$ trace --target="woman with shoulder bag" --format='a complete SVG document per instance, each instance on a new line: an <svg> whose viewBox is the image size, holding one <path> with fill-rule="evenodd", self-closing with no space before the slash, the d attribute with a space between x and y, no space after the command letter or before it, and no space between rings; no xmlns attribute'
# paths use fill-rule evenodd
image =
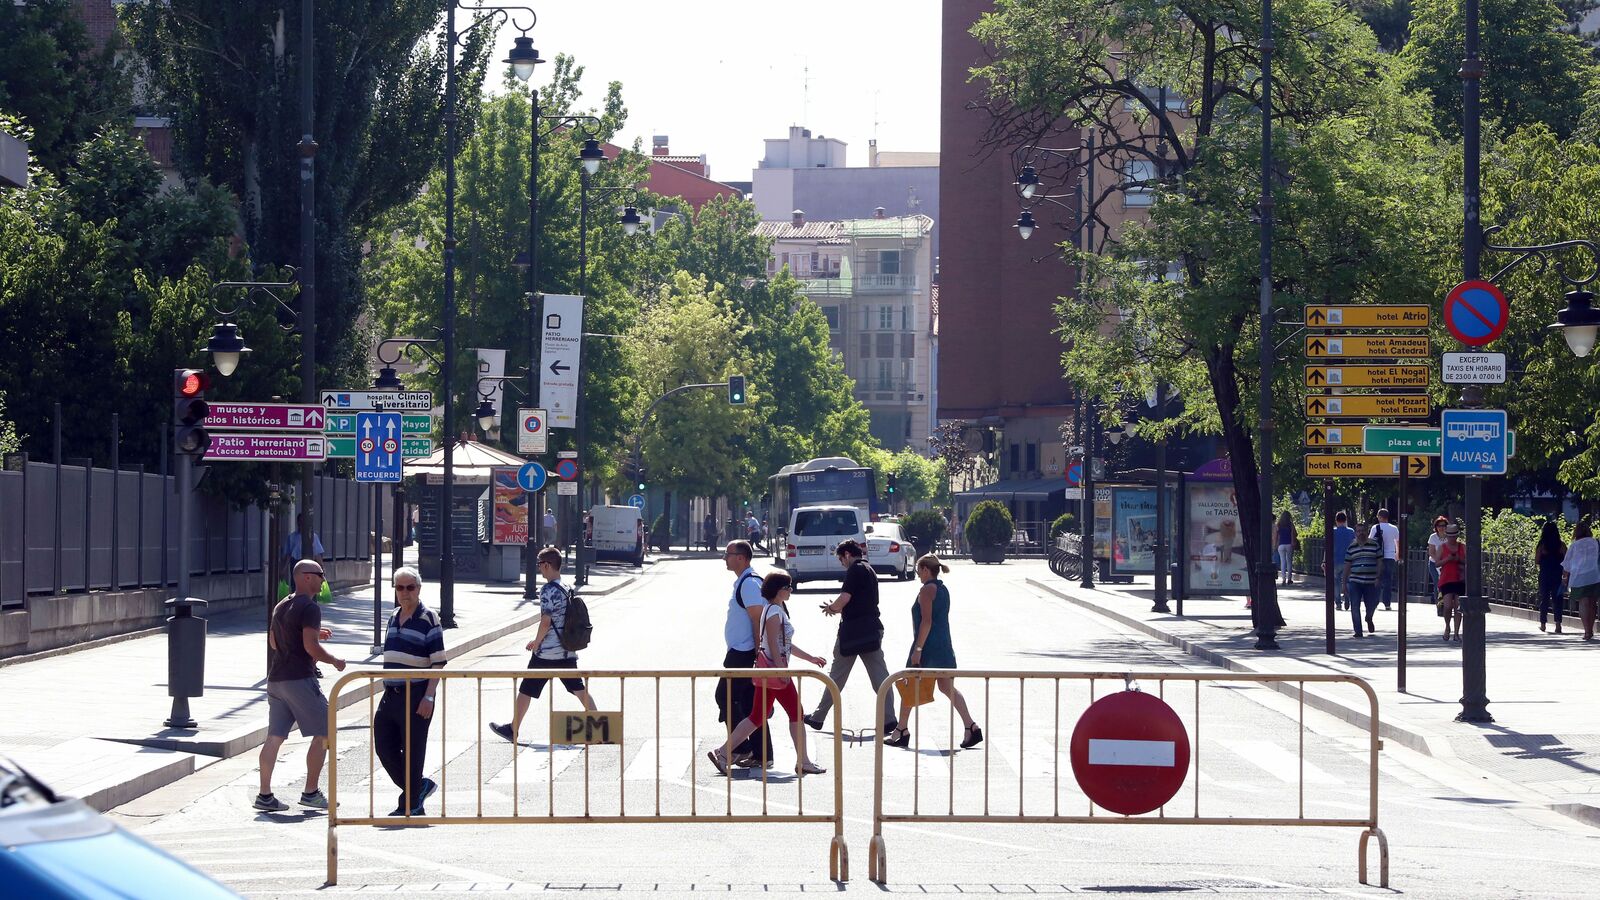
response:
<svg viewBox="0 0 1600 900"><path fill-rule="evenodd" d="M916 572L923 585L912 608L914 643L907 662L907 668L953 669L957 667L949 623L950 594L938 574L949 572L949 568L932 553L917 559ZM953 676L933 679L939 691L945 694L964 723L964 737L960 744L963 749L971 748L983 740L982 731L970 714L964 696L955 686ZM886 746L907 747L910 743L910 732L903 724L883 741ZM902 694L899 721L904 724L910 718L913 696L908 692ZM923 680L919 679L909 682L899 682L903 686L911 683L919 694ZM924 699L923 703L931 699L931 688Z"/></svg>
<svg viewBox="0 0 1600 900"><path fill-rule="evenodd" d="M739 746L771 715L774 704L781 705L789 717L791 734L795 746L797 775L822 774L827 771L809 761L797 690L792 678L754 678L756 702L749 716L738 723L721 749L707 752L711 763L724 775L728 774L728 762L733 748ZM789 657L795 656L819 666L826 662L823 658L809 654L792 642L794 631L786 605L792 589L792 579L786 572L774 572L765 576L760 591L767 604L763 616L761 645L758 649L756 668L789 669Z"/></svg>
<svg viewBox="0 0 1600 900"><path fill-rule="evenodd" d="M1584 641L1593 640L1596 611L1596 598L1600 596L1600 543L1594 538L1589 521L1580 521L1574 529L1574 539L1563 561L1564 581L1570 597L1578 601Z"/></svg>
<svg viewBox="0 0 1600 900"><path fill-rule="evenodd" d="M1459 602L1460 596L1465 593L1465 574L1466 548L1459 540L1460 526L1449 522L1444 531L1445 541L1435 551L1439 569L1440 614L1445 619L1443 641L1452 641L1452 619L1454 624L1454 640L1459 641L1463 615Z"/></svg>
<svg viewBox="0 0 1600 900"><path fill-rule="evenodd" d="M877 575L867 561L864 546L853 540L845 540L836 547L836 555L846 571L841 592L834 602L820 606L825 615L841 615L841 621L829 674L841 693L858 657L865 663L875 694L889 675L882 651L883 626L880 615ZM821 730L833 702L832 693L824 692L816 710L804 720L814 729ZM885 696L878 725L880 732L886 734L898 727L893 715L892 698Z"/></svg>

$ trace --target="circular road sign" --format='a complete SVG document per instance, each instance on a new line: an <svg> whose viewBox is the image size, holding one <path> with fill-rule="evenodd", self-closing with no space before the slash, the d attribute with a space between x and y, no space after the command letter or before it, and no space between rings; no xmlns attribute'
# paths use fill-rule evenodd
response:
<svg viewBox="0 0 1600 900"><path fill-rule="evenodd" d="M524 491L533 492L542 489L547 479L546 469L538 462L528 462L519 468L517 475L517 483Z"/></svg>
<svg viewBox="0 0 1600 900"><path fill-rule="evenodd" d="M524 419L523 426L526 431L531 434L539 433L543 428L543 423L540 416L533 413L528 413Z"/></svg>
<svg viewBox="0 0 1600 900"><path fill-rule="evenodd" d="M371 437L366 437L361 440L359 446L362 453L369 454L375 451L376 443Z"/></svg>
<svg viewBox="0 0 1600 900"><path fill-rule="evenodd" d="M636 493L628 498L627 502L629 506L640 509L643 509L645 505L645 497L641 494Z"/></svg>
<svg viewBox="0 0 1600 900"><path fill-rule="evenodd" d="M383 449L386 454L393 454L399 451L399 442L394 438L390 437L385 439L383 443Z"/></svg>
<svg viewBox="0 0 1600 900"><path fill-rule="evenodd" d="M1065 473L1065 478L1067 485L1074 487L1081 486L1083 481L1083 465L1081 461L1075 461L1067 466Z"/></svg>
<svg viewBox="0 0 1600 900"><path fill-rule="evenodd" d="M557 462L554 471L558 478L563 481L572 481L576 480L578 473L578 466L576 460L570 459L562 459Z"/></svg>
<svg viewBox="0 0 1600 900"><path fill-rule="evenodd" d="M1136 815L1153 811L1168 802L1184 783L1189 763L1190 747L1185 728L1176 713L1158 697L1137 691L1124 691L1104 697L1091 705L1078 720L1071 737L1070 758L1076 780L1090 799L1107 810L1124 815Z"/></svg>
<svg viewBox="0 0 1600 900"><path fill-rule="evenodd" d="M1478 347L1491 343L1502 335L1507 325L1509 313L1508 303L1502 291L1494 284L1481 280L1468 280L1457 285L1448 293L1444 303L1444 321L1448 332L1464 345Z"/></svg>

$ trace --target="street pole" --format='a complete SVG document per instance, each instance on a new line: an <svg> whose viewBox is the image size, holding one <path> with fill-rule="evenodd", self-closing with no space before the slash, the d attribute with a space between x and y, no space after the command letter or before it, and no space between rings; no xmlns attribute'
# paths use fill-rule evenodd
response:
<svg viewBox="0 0 1600 900"><path fill-rule="evenodd" d="M1397 542L1398 621L1397 626L1397 690L1401 693L1406 693L1407 617L1408 579L1409 575L1407 562L1406 537L1408 533L1408 472L1411 456L1400 456L1399 494L1397 506L1399 535Z"/></svg>
<svg viewBox="0 0 1600 900"><path fill-rule="evenodd" d="M438 527L440 554L440 616L442 628L456 627L454 614L453 493L453 448L457 437L454 431L453 369L455 364L454 330L456 309L455 292L455 262L454 207L456 183L455 159L457 147L456 75L455 70L457 34L455 24L456 0L446 0L447 65L444 117L446 129L445 180L445 230L443 252L443 307L441 315L443 419L441 431L443 442L443 482L438 502Z"/></svg>
<svg viewBox="0 0 1600 900"><path fill-rule="evenodd" d="M1336 655L1336 625L1335 602L1338 595L1338 580L1340 573L1336 570L1334 560L1335 523L1333 479L1324 477L1323 504L1324 533L1323 550L1324 593L1325 611L1325 654ZM1307 567L1309 573L1309 559Z"/></svg>
<svg viewBox="0 0 1600 900"><path fill-rule="evenodd" d="M1081 530L1081 562L1080 587L1091 590L1094 586L1094 486L1093 471L1095 438L1099 430L1099 424L1092 396L1083 391L1087 399L1083 433L1084 459L1082 483ZM1081 178L1087 182L1087 194L1079 190L1079 213L1083 226L1079 231L1085 252L1092 252L1094 248L1093 234L1094 228L1092 215L1083 220L1095 195L1095 133L1091 129L1085 141L1087 151L1085 170ZM1081 284L1082 266L1080 262L1078 274Z"/></svg>
<svg viewBox="0 0 1600 900"><path fill-rule="evenodd" d="M1273 318L1272 253L1274 201L1272 191L1271 61L1274 47L1271 0L1263 0L1262 17L1261 70L1262 159L1259 208L1260 228L1260 283L1258 488L1259 494L1259 528L1253 589L1256 596L1252 612L1258 638L1254 649L1279 650L1275 637L1281 619L1276 594L1276 571L1269 553L1273 540L1272 502L1273 370Z"/></svg>
<svg viewBox="0 0 1600 900"><path fill-rule="evenodd" d="M540 401L539 389L540 359L538 340L542 301L538 288L538 253L537 240L538 218L539 136L541 113L538 88L530 83L530 170L528 187L529 197L529 221L527 237L528 268L526 298L528 309L527 337L529 358L527 395L537 407ZM524 550L524 599L537 598L537 555L540 548L542 517L538 510L530 509L530 519Z"/></svg>
<svg viewBox="0 0 1600 900"><path fill-rule="evenodd" d="M1466 594L1462 599L1463 620L1461 625L1463 693L1457 721L1486 723L1495 721L1487 709L1485 640L1487 604L1482 591L1482 482L1480 477L1466 476L1464 488L1468 547L1466 566ZM1462 82L1464 159L1463 280L1479 279L1482 236L1480 220L1480 87L1483 69L1479 54L1479 0L1466 0L1464 55L1459 72ZM1481 392L1476 385L1466 385L1461 392L1461 405L1469 408L1481 405Z"/></svg>
<svg viewBox="0 0 1600 900"><path fill-rule="evenodd" d="M314 0L302 0L300 44L300 97L302 136L298 146L300 151L300 265L296 274L300 295L301 362L302 402L309 404L320 404L316 381L316 343L317 339L315 257L315 157L318 147L313 137L314 120L313 93ZM301 556L311 558L316 544L314 512L314 492L315 462L306 462L301 473L298 531L301 539Z"/></svg>
<svg viewBox="0 0 1600 900"><path fill-rule="evenodd" d="M1164 431L1156 443L1155 453L1156 475L1156 532L1153 613L1171 613L1167 598L1168 554L1167 533L1168 528L1166 483L1167 473L1167 440ZM1157 416L1164 417L1167 387L1166 382L1158 380L1155 395Z"/></svg>
<svg viewBox="0 0 1600 900"><path fill-rule="evenodd" d="M586 339L581 328L579 338L577 417L578 487L579 491L576 500L578 526L574 527L569 517L568 534L572 535L575 557L575 584L580 587L587 584L587 564L584 545L585 530L582 526L583 504L587 474L588 431L586 417L586 391L588 371L584 358ZM589 175L586 169L579 166L580 190L579 295L587 307L586 273L587 261L587 226Z"/></svg>

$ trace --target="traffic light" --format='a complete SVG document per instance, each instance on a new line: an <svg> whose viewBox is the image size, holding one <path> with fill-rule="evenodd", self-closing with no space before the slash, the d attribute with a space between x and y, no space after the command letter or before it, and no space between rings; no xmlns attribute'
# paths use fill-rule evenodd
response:
<svg viewBox="0 0 1600 900"><path fill-rule="evenodd" d="M643 466L641 465L637 467L635 475L637 491L643 493L647 488L646 472Z"/></svg>
<svg viewBox="0 0 1600 900"><path fill-rule="evenodd" d="M203 424L210 410L204 398L210 380L202 369L175 369L174 374L174 446L177 453L202 457L210 445L211 439Z"/></svg>
<svg viewBox="0 0 1600 900"><path fill-rule="evenodd" d="M728 385L728 399L730 404L735 405L742 405L746 403L745 381L745 377L741 375L729 376Z"/></svg>
<svg viewBox="0 0 1600 900"><path fill-rule="evenodd" d="M897 491L896 482L896 474L892 472L886 474L886 493L891 496L895 495Z"/></svg>

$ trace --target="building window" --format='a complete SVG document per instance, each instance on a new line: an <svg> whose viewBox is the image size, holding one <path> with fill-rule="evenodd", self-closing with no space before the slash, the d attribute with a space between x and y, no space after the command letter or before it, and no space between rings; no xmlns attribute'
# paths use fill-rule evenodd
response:
<svg viewBox="0 0 1600 900"><path fill-rule="evenodd" d="M810 255L810 266L812 271L820 271L819 266L819 253L813 251Z"/></svg>
<svg viewBox="0 0 1600 900"><path fill-rule="evenodd" d="M1124 168L1124 205L1128 207L1147 207L1153 204L1155 187L1152 183L1157 176L1154 162L1147 160L1135 160L1127 163Z"/></svg>
<svg viewBox="0 0 1600 900"><path fill-rule="evenodd" d="M912 317L912 308L908 305L902 308L901 324L902 330L909 331L913 330Z"/></svg>
<svg viewBox="0 0 1600 900"><path fill-rule="evenodd" d="M840 311L838 306L822 306L821 310L827 322L830 331L835 331L839 330L840 324Z"/></svg>
<svg viewBox="0 0 1600 900"><path fill-rule="evenodd" d="M767 270L769 275L776 274L777 270L777 261L775 257L769 257L767 264Z"/></svg>
<svg viewBox="0 0 1600 900"><path fill-rule="evenodd" d="M892 361L888 360L879 360L877 370L877 390L882 391L889 391L893 389L893 378Z"/></svg>
<svg viewBox="0 0 1600 900"><path fill-rule="evenodd" d="M890 306L879 306L879 312L878 327L882 330L894 330L894 308Z"/></svg>
<svg viewBox="0 0 1600 900"><path fill-rule="evenodd" d="M886 275L900 275L900 250L879 250L879 273Z"/></svg>
<svg viewBox="0 0 1600 900"><path fill-rule="evenodd" d="M1016 474L1021 471L1021 446L1015 443L1009 444L1009 469L1008 474L1012 477L1016 477Z"/></svg>
<svg viewBox="0 0 1600 900"><path fill-rule="evenodd" d="M1038 444L1031 442L1026 444L1026 464L1025 471L1031 472L1038 471Z"/></svg>
<svg viewBox="0 0 1600 900"><path fill-rule="evenodd" d="M861 306L861 326L862 330L871 330L871 307L865 304Z"/></svg>
<svg viewBox="0 0 1600 900"><path fill-rule="evenodd" d="M875 355L881 358L893 358L895 355L895 334L887 332L881 332L877 334L877 351Z"/></svg>
<svg viewBox="0 0 1600 900"><path fill-rule="evenodd" d="M1174 90L1168 87L1163 93L1163 89L1159 87L1140 86L1139 91L1148 100L1150 105L1170 111L1187 111L1187 99ZM1129 112L1146 110L1145 105L1131 97L1124 99L1124 109Z"/></svg>
<svg viewBox="0 0 1600 900"><path fill-rule="evenodd" d="M901 335L901 349L900 356L905 359L914 359L916 355L915 350L915 335L911 333L905 333Z"/></svg>
<svg viewBox="0 0 1600 900"><path fill-rule="evenodd" d="M781 258L781 262L782 266L786 268L790 267L790 253L783 253Z"/></svg>
<svg viewBox="0 0 1600 900"><path fill-rule="evenodd" d="M873 357L872 348L872 334L862 333L859 337L860 356L865 359Z"/></svg>

